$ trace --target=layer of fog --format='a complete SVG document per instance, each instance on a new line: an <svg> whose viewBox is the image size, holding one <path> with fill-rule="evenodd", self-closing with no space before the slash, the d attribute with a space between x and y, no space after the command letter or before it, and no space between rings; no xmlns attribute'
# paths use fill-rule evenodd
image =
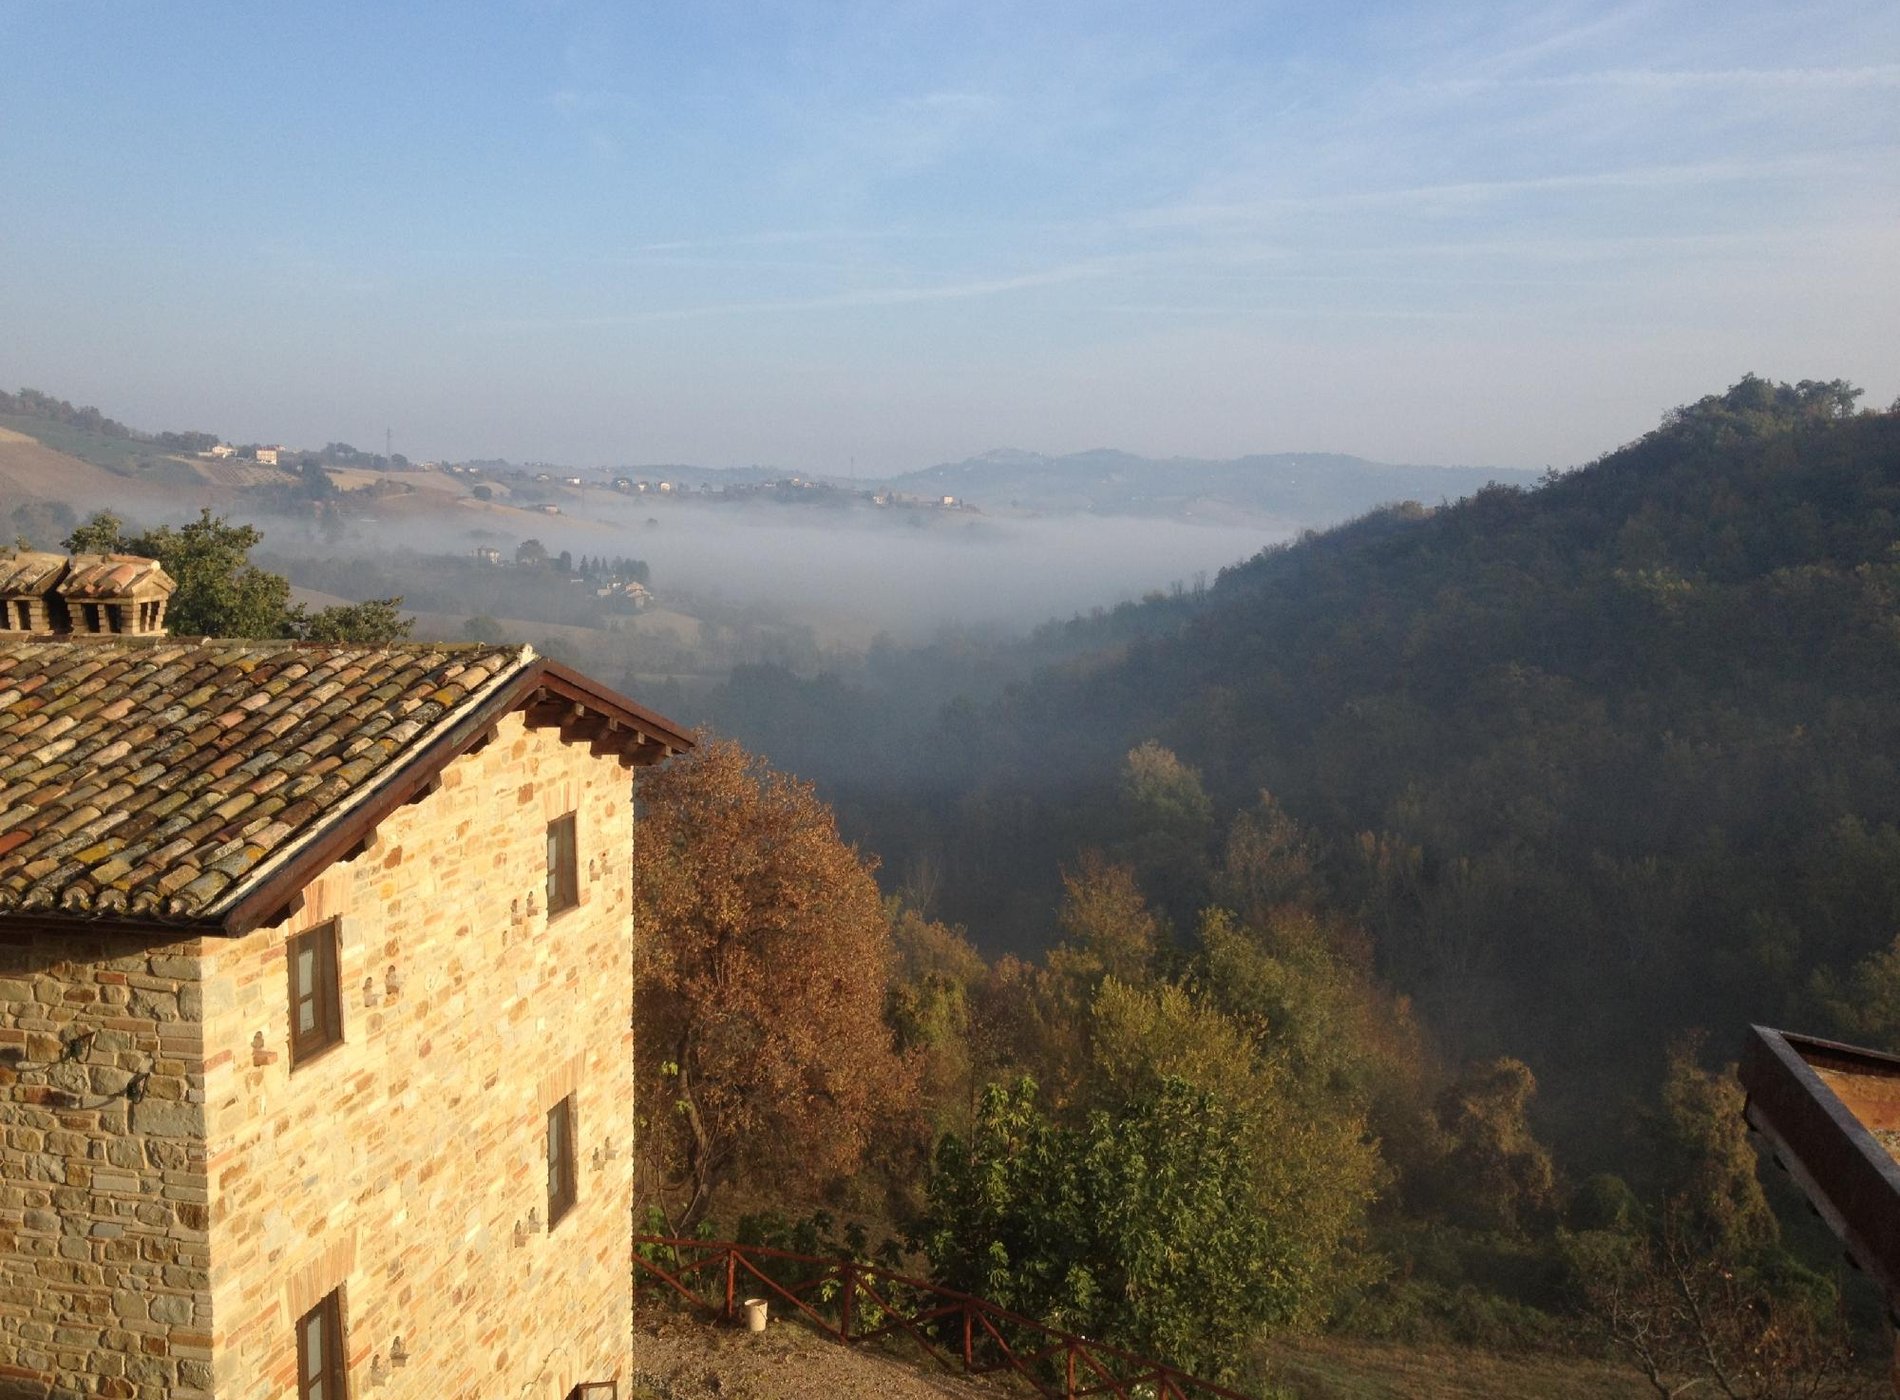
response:
<svg viewBox="0 0 1900 1400"><path fill-rule="evenodd" d="M831 641L860 647L881 631L899 640L921 640L947 625L1013 632L1178 585L1188 587L1290 535L1292 527L1275 524L1196 524L1175 520L1081 515L1003 519L953 511L842 509L790 505L615 501L588 505L601 519L567 515L536 520L513 513L476 514L475 528L354 525L346 539L319 543L305 523L263 522L273 541L288 553L359 557L390 548L465 554L483 542L511 557L521 538L537 538L552 555L635 557L651 565L651 589L661 606L719 603L810 625Z"/></svg>
<svg viewBox="0 0 1900 1400"><path fill-rule="evenodd" d="M656 594L664 599L669 590L787 612L824 629L868 627L906 640L924 636L947 624L1013 631L1203 578L1287 536L1287 530L1082 515L1021 519L974 518L953 512L818 512L795 507L728 508L687 505L651 514L658 524L617 532L613 550L648 560ZM549 548L599 553L593 531L577 532L571 543L557 527L541 537Z"/></svg>

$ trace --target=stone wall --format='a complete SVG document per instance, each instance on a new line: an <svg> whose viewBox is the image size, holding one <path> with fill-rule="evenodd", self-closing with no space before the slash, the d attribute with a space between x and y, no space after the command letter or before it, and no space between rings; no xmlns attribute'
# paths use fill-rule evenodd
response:
<svg viewBox="0 0 1900 1400"><path fill-rule="evenodd" d="M614 760L525 725L519 714L504 719L490 745L449 765L436 792L386 819L369 847L307 888L304 907L283 925L208 947L204 981L215 1370L219 1400L275 1400L293 1392L296 1317L341 1286L353 1396L560 1400L578 1382L629 1378L632 1099L631 778ZM332 918L339 919L344 1043L290 1069L286 939ZM551 1232L547 1227L546 1110L567 1093L576 1094L579 1203ZM547 822L576 810L581 904L549 920L545 911ZM409 1360L392 1362L398 1336Z"/></svg>
<svg viewBox="0 0 1900 1400"><path fill-rule="evenodd" d="M342 1288L352 1395L560 1399L581 1381L629 1378L631 1304L631 778L615 761L525 726L519 714L505 718L489 746L448 766L436 791L386 819L364 850L316 880L289 921L243 938L151 946L148 940L0 931L0 1399L104 1395L150 1400L275 1400L294 1393L295 1320L332 1289ZM339 921L344 1042L291 1070L286 939L334 917ZM546 1227L546 1110L569 1093L577 1100L578 1204L552 1231ZM547 821L577 811L580 905L548 920L545 907Z"/></svg>
<svg viewBox="0 0 1900 1400"><path fill-rule="evenodd" d="M197 942L153 947L150 940L0 929L0 1400L39 1400L47 1395L199 1399L210 1394L211 1353L203 1060Z"/></svg>

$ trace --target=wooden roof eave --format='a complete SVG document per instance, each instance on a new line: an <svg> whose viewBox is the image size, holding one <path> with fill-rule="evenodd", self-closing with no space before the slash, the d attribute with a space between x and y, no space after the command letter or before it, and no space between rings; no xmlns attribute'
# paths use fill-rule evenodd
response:
<svg viewBox="0 0 1900 1400"><path fill-rule="evenodd" d="M526 709L533 725L535 707L550 695L565 705L578 706L648 740L636 758L621 752L622 763L652 764L692 746L693 741L662 717L558 663L537 656L441 735L389 775L370 799L356 806L343 821L314 833L260 883L244 893L221 914L221 933L236 937L276 920L311 880L366 840L380 823L401 806L429 795L450 761L485 745L499 719L517 709ZM598 738L588 737L601 753Z"/></svg>
<svg viewBox="0 0 1900 1400"><path fill-rule="evenodd" d="M140 919L63 913L55 909L7 913L0 921L0 940L13 933L52 933L68 936L78 933L108 937L135 938L149 945L155 942L173 943L206 937L226 937L229 933L223 922L214 918L201 917L176 920Z"/></svg>
<svg viewBox="0 0 1900 1400"><path fill-rule="evenodd" d="M613 754L625 767L650 766L694 746L694 740L663 717L597 685L584 675L553 662L546 662L525 708L526 722L532 727L557 727L564 742L589 744L594 755Z"/></svg>
<svg viewBox="0 0 1900 1400"><path fill-rule="evenodd" d="M541 673L539 683L550 697L564 700L608 721L607 730L629 734L632 746L639 752L642 767L694 747L693 737L677 729L670 720L605 687L570 667L542 658L539 663Z"/></svg>
<svg viewBox="0 0 1900 1400"><path fill-rule="evenodd" d="M1884 1079L1900 1079L1900 1057L1756 1025L1750 1027L1738 1068L1747 1097L1744 1113L1750 1127L1765 1136L1777 1164L1789 1172L1815 1209L1843 1243L1852 1263L1875 1278L1887 1295L1890 1310L1900 1306L1900 1165L1817 1072L1817 1065L1836 1071L1865 1073Z"/></svg>

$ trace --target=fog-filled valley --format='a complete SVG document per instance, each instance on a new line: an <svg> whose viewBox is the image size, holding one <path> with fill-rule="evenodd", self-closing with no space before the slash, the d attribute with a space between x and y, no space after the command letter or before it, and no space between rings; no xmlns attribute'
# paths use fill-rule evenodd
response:
<svg viewBox="0 0 1900 1400"><path fill-rule="evenodd" d="M657 592L727 613L749 614L810 629L828 646L860 650L879 633L906 642L923 640L945 627L1014 635L1049 620L1190 584L1291 535L1288 526L1215 524L1091 515L904 521L842 513L828 520L792 506L760 505L722 510L691 505L601 512L600 523L557 521L525 527L553 553L635 555L649 563ZM425 545L426 530L355 530L335 543L312 541L323 558L383 559L398 551L466 555L476 537L444 531L437 547ZM286 550L282 558L295 579L310 556ZM259 522L276 545L287 533L266 518ZM522 537L496 534L510 556Z"/></svg>
<svg viewBox="0 0 1900 1400"><path fill-rule="evenodd" d="M651 788L652 839L669 848L670 785L764 783L849 840L827 881L861 882L860 934L896 942L885 1017L939 1083L938 1122L970 1131L1041 1100L1004 1098L1004 1067L1035 1075L1053 1108L1103 1092L1077 1054L1096 1037L1216 1038L1225 1022L1134 1030L1141 1017L1236 1016L1245 1091L1300 1095L1321 1157L1276 1167L1320 1214L1267 1248L1306 1251L1313 1283L1285 1295L1286 1319L1329 1308L1361 1334L1571 1348L1647 1265L1584 1260L1570 1233L1613 1251L1636 1247L1629 1201L1654 1198L1704 1232L1781 1230L1751 1174L1734 1220L1684 1187L1679 1154L1741 1163L1727 1081L1706 1066L1748 1021L1789 1021L1900 1048L1890 995L1900 884L1892 637L1900 415L1862 410L1840 380L1777 385L1750 376L1590 465L1450 496L1439 468L1389 469L1423 490L1342 521L1293 522L1232 500L1213 524L1152 493L1104 501L1099 456L1079 465L1077 509L765 474L596 472L379 460L340 444L237 467L40 396L15 400L0 447L0 505L25 544L154 551L203 584L215 624L316 640L529 644L700 730L704 755ZM1848 1330L1807 1332L1786 1367L1837 1366ZM1774 1267L1825 1255L1825 1243L1795 1224ZM1421 1275L1369 1286L1356 1270L1396 1258ZM894 1159L877 1169L897 1200L918 1187ZM684 1209L696 1220L721 1189L706 1176ZM1739 1308L1793 1306L1765 1282ZM1474 1195L1466 1168L1503 1173Z"/></svg>
<svg viewBox="0 0 1900 1400"><path fill-rule="evenodd" d="M1865 1400L1900 1393L1900 4L1884 1L1324 6L1164 4L213 4L0 6L0 1004L0 1399L886 1400L897 1393L1131 1400Z"/></svg>
<svg viewBox="0 0 1900 1400"><path fill-rule="evenodd" d="M1493 482L1531 483L1531 471L1392 466L1329 454L1258 456L1223 462L1148 459L1109 451L1056 458L1003 450L874 482L745 468L520 466L500 461L416 464L335 443L308 449L229 448L208 433L148 433L34 390L0 400L0 495L20 537L49 545L78 518L102 508L144 525L179 524L207 508L262 532L262 558L288 575L304 597L329 603L401 596L421 636L461 640L471 619L622 676L693 685L722 681L733 664L854 665L874 642L916 644L946 632L1016 639L1047 623L1205 586L1215 573L1270 546L1398 500L1437 504ZM638 607L600 588L612 571L562 568L562 560L640 561Z"/></svg>

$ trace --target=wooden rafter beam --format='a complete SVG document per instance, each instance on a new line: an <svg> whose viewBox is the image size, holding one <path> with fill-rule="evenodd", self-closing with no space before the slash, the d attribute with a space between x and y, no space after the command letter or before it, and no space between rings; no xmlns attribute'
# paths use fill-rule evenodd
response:
<svg viewBox="0 0 1900 1400"><path fill-rule="evenodd" d="M583 715L568 718L561 725L560 736L564 742L592 744L609 732L610 720L603 715Z"/></svg>

